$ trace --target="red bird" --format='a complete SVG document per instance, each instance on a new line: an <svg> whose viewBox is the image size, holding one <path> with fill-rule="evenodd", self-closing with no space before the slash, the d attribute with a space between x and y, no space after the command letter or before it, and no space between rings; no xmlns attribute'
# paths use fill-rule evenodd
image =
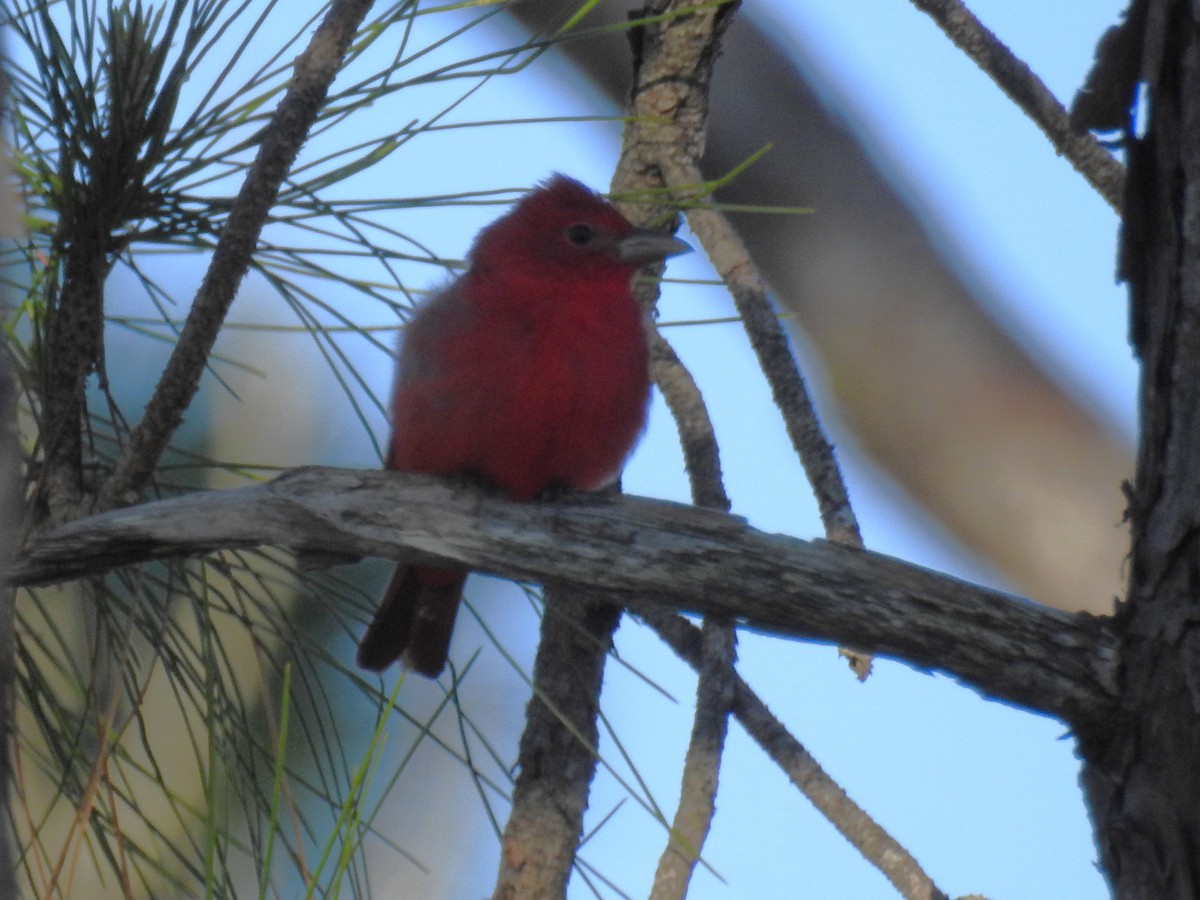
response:
<svg viewBox="0 0 1200 900"><path fill-rule="evenodd" d="M392 436L386 466L395 471L482 476L518 501L530 501L549 488L599 489L615 480L644 427L649 395L648 361L641 314L632 294L631 280L641 266L691 249L671 236L635 228L616 208L575 180L556 174L479 234L468 256L469 268L419 309L406 326L400 351L392 405ZM359 648L357 661L365 669L381 671L397 660L430 678L443 669L467 571L432 566L399 564Z"/></svg>

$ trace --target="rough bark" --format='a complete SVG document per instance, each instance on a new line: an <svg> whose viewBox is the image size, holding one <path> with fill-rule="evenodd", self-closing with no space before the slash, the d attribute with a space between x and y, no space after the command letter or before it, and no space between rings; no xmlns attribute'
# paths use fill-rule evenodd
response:
<svg viewBox="0 0 1200 900"><path fill-rule="evenodd" d="M623 131L622 151L611 186L617 195L649 189L656 202L627 204L635 222L669 215L676 219L684 194L669 172L673 168L695 173L706 142L709 104L722 38L739 7L738 1L716 6L700 0L647 0L639 15L642 20L627 33L633 53L633 79ZM650 900L675 900L686 896L713 822L731 704L737 636L730 618L706 617L702 625L704 653L697 686L694 722L682 769L679 800L649 894ZM659 331L652 316L648 323L653 375L676 422L695 504L726 512L731 508L720 473L720 453L714 428L692 376ZM657 287L645 297L647 309L659 300ZM799 381L790 352L784 362ZM710 246L704 245L706 256L714 259ZM812 431L821 437L812 415ZM781 331L773 316L769 325ZM689 177L689 188L700 178Z"/></svg>
<svg viewBox="0 0 1200 900"><path fill-rule="evenodd" d="M708 615L732 616L739 624L774 633L852 646L951 674L988 696L1061 718L1079 729L1096 728L1109 717L1116 677L1116 647L1106 619L1062 612L875 553L757 531L737 517L678 504L633 497L573 496L551 503L516 504L462 483L397 473L306 468L259 486L195 494L80 519L41 537L18 562L13 573L16 584L63 580L139 561L266 544L331 555L435 561L528 581L572 583L614 593L620 602L649 602Z"/></svg>
<svg viewBox="0 0 1200 900"><path fill-rule="evenodd" d="M1132 139L1122 247L1123 274L1130 285L1132 341L1143 366L1140 401L1142 425L1136 480L1129 492L1129 512L1134 540L1128 598L1114 622L1123 643L1119 711L1103 730L1081 732L1085 785L1096 824L1102 864L1120 900L1182 900L1200 895L1200 636L1200 593L1200 491L1196 490L1200 466L1200 26L1195 5L1175 0L1149 0L1141 76L1149 85L1149 128L1143 139Z"/></svg>
<svg viewBox="0 0 1200 900"><path fill-rule="evenodd" d="M504 831L501 859L494 900L565 897L582 832L587 800L598 757L597 713L605 663L622 610L576 589L560 590L548 588L534 676L535 694L530 699L519 753L520 767L514 790L513 811Z"/></svg>

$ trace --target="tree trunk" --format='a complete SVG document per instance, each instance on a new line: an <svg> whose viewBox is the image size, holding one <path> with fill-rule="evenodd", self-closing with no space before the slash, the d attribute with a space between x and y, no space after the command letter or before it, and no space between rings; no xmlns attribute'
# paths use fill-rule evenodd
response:
<svg viewBox="0 0 1200 900"><path fill-rule="evenodd" d="M1141 439L1135 483L1128 492L1133 541L1128 598L1117 617L1124 658L1120 711L1111 724L1080 735L1085 764L1083 779L1095 820L1102 864L1120 900L1194 900L1200 893L1200 630L1200 481L1200 35L1194 5L1177 0L1145 0L1149 4L1142 75L1148 88L1148 129L1141 139L1131 138L1120 271L1131 287L1131 340L1141 361Z"/></svg>

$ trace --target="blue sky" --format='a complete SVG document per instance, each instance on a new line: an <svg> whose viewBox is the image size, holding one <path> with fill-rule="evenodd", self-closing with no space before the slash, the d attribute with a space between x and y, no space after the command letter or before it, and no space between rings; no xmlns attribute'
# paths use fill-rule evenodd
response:
<svg viewBox="0 0 1200 900"><path fill-rule="evenodd" d="M1116 218L1002 94L950 45L930 21L901 0L809 0L764 6L782 41L817 49L821 69L934 230L960 254L971 276L993 284L1006 305L998 312L1118 427L1133 434L1135 370L1125 340L1124 294L1112 279ZM864 686L851 679L832 649L746 634L741 645L741 672L843 786L905 844L950 895L979 892L995 900L1046 897L1084 900L1106 896L1077 784L1078 766L1061 724L983 700L948 680L884 661ZM724 880L698 871L691 897L889 897L891 890L734 726L723 770L716 823L705 856ZM762 528L808 537L821 533L815 509L738 327L723 325L671 334L696 371L717 421L735 511ZM480 132L430 134L406 150L405 171L420 173L420 193L531 184L557 168L603 189L619 149L619 123L496 127ZM468 777L430 752L385 808L379 824L394 821L403 844L450 878L436 887L405 862L380 849L374 877L451 897L484 895L493 879L497 847ZM676 696L673 703L618 666L611 666L603 704L625 750L669 816L690 721L691 675L646 632L626 622L617 638L619 651ZM1086 71L1097 37L1116 18L1122 3L1081 0L1053 5L994 0L971 6L1067 102ZM993 577L943 541L941 533L857 458L850 441L841 435L851 488L869 547L981 580ZM458 110L459 118L584 115L603 109L589 89L572 87L568 67L546 58L524 74L491 82ZM585 856L633 896L644 895L666 836L648 814L627 801L588 843ZM485 650L465 701L494 727L498 749L512 753L527 690L501 659ZM627 491L686 500L672 424L656 405L648 433L626 473ZM477 578L467 594L522 661L531 659L536 624L518 593ZM446 256L462 256L475 230L498 212L490 207L414 214L407 226ZM729 306L717 289L670 286L664 299L664 319L725 314ZM626 794L615 776L601 774L592 801L593 825ZM338 440L341 462L373 465L367 442ZM487 641L465 613L455 647L465 655ZM402 701L431 703L437 690L413 680L402 686ZM673 261L669 275L706 277L702 259ZM623 779L631 778L611 739L603 749ZM472 38L502 44L512 36L498 28ZM387 361L378 360L378 388L386 393ZM476 160L466 174L445 160ZM479 134L487 135L486 159L477 158ZM354 425L329 429L344 438Z"/></svg>
<svg viewBox="0 0 1200 900"><path fill-rule="evenodd" d="M768 19L781 41L816 56L820 78L968 276L993 287L1002 304L997 316L1125 435L1134 434L1136 372L1125 338L1125 295L1113 281L1116 217L997 89L920 13L903 0L773 0L741 10ZM978 892L994 900L1089 900L1106 896L1077 782L1078 766L1061 724L984 700L948 679L884 661L865 685L853 680L832 648L745 634L739 670L850 794L908 847L949 895ZM721 875L698 871L691 898L890 897L891 889L807 803L735 725L731 730L707 861ZM734 511L761 528L806 538L821 535L820 521L744 337L736 324L674 330L670 336L704 389L718 429ZM397 196L528 186L558 169L602 189L608 184L619 149L620 123L614 122L501 126L424 134L393 155L364 190ZM437 874L431 877L380 845L372 857L374 887L398 886L412 896L457 898L490 894L499 849L469 776L430 747L424 746L377 821ZM242 432L276 439L273 448L230 450L237 458L375 466L379 460L359 421L321 379L322 365L310 348L288 344L285 392L271 379L238 381L239 401L215 391L208 402L218 417L246 416ZM603 708L622 747L670 817L690 723L691 674L646 631L627 621L618 635L618 651L677 699L671 700L619 665L610 667ZM971 8L1027 61L1064 103L1082 81L1100 33L1118 18L1122 0L972 0ZM868 547L977 580L995 580L860 458L849 434L836 435ZM451 121L616 114L551 54L520 75L494 79L454 111ZM462 696L503 756L513 757L528 689L465 612L455 642L456 656L485 648ZM584 856L632 896L645 896L666 834L636 803L625 802L587 844ZM682 501L688 496L673 425L659 403L625 477L626 491ZM520 592L489 579L473 579L467 595L520 663L531 662L537 624ZM475 231L500 211L488 206L397 212L405 229L448 258L462 258ZM729 315L730 303L715 286L667 285L662 303L663 319ZM373 110L380 131L436 110L464 87L451 81ZM589 828L620 804L634 778L612 738L601 748L615 771L598 777ZM439 51L450 60L521 40L499 23L458 38ZM270 293L250 282L233 319L290 321ZM379 394L387 395L390 359L362 345L359 360ZM413 678L401 687L401 702L426 708L440 697L437 687ZM667 275L690 279L712 277L699 254L673 261ZM262 338L229 334L218 348L234 356L260 353ZM414 42L478 13L425 16ZM363 323L395 324L352 296L345 307ZM408 273L413 285L434 286L442 275L428 265ZM389 752L401 754L411 736L400 728ZM296 387L330 392L314 405ZM381 440L387 425L380 414L369 423ZM457 740L454 722L441 722L448 739ZM837 433L836 409L822 410Z"/></svg>
<svg viewBox="0 0 1200 900"><path fill-rule="evenodd" d="M742 12L768 17L783 42L816 50L821 72L936 234L960 256L967 275L994 286L1004 305L996 314L1122 432L1133 435L1136 372L1125 339L1125 292L1113 282L1116 217L1022 115L911 5L900 0L778 0ZM995 900L1047 897L1084 900L1106 896L1077 784L1078 765L1062 724L989 702L943 678L884 661L864 686L851 679L832 649L747 634L742 640L740 671L843 786L903 842L951 896L975 891ZM701 870L691 897L892 897L890 889L734 726L723 770L717 820L705 856L725 881ZM715 416L736 511L762 528L808 537L821 533L815 510L738 327L723 325L671 333L682 355L693 365ZM437 164L438 157L475 158L451 133L415 143L408 165L423 173L423 192L531 184L557 168L603 189L618 152L619 124L489 127L485 159L469 174ZM627 622L617 648L679 698L672 703L617 666L610 667L604 705L627 753L669 814L690 722L691 676L646 632ZM976 0L971 6L1067 103L1089 67L1095 42L1124 6L1119 0L1079 0L1049 5L1023 0ZM429 797L472 803L473 791L463 774L428 761L437 788L406 787L383 814L403 822L401 835L434 866L455 866L444 897L483 895L494 877L496 846L480 809L475 822L436 823ZM838 435L869 547L979 580L994 577L944 541L941 532L858 459L849 436ZM588 89L570 86L570 71L551 58L524 74L491 83L461 108L461 118L592 114L602 108ZM633 896L644 895L665 838L661 828L632 803L626 803L586 846L586 857ZM687 499L673 428L657 405L648 432L626 474L627 491L674 499ZM534 625L517 594L476 578L468 594L524 661L532 655ZM525 687L501 664L483 662L478 710L515 734L525 697ZM448 256L462 255L474 230L497 212L488 208L443 213L423 237ZM664 319L726 314L729 305L716 289L669 286L663 301ZM615 777L601 774L591 805L595 824L625 793ZM701 259L672 261L669 276L706 277ZM406 863L377 869L415 887L423 882ZM466 620L455 645L466 651L485 640ZM419 704L430 688L412 681L401 693ZM434 839L418 835L413 810ZM606 756L619 761L614 742L606 742Z"/></svg>

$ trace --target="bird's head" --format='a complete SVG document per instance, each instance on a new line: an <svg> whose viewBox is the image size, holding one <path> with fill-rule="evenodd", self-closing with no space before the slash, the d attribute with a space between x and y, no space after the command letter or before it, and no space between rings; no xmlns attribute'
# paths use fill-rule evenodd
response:
<svg viewBox="0 0 1200 900"><path fill-rule="evenodd" d="M481 232L470 255L472 269L491 270L500 267L509 270L532 270L557 278L588 278L607 277L629 279L639 267L692 249L686 243L663 233L634 227L613 205L576 180L557 174L531 191L506 214Z"/></svg>

